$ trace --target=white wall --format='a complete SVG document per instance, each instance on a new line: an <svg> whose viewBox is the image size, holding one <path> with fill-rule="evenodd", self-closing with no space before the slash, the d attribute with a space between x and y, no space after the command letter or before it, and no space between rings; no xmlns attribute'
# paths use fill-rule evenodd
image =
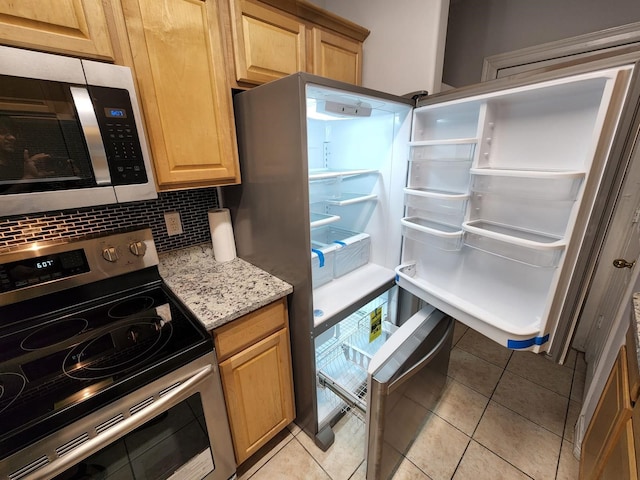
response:
<svg viewBox="0 0 640 480"><path fill-rule="evenodd" d="M315 4L368 29L372 32L364 43L363 86L399 95L418 90L426 90L430 93L440 92L449 4L449 0L313 0Z"/></svg>

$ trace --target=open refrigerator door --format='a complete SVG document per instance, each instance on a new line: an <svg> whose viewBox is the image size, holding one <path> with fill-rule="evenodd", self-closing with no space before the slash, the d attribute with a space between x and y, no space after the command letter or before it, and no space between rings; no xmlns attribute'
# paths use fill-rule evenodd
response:
<svg viewBox="0 0 640 480"><path fill-rule="evenodd" d="M564 317L570 317L564 306L570 284L581 280L579 257L587 235L600 219L593 215L625 95L628 89L632 66L626 66L580 74L449 101L427 101L414 110L408 180L405 195L406 214L402 220L403 240L402 264L396 269L398 285L509 349L547 352L553 345L554 335Z"/></svg>

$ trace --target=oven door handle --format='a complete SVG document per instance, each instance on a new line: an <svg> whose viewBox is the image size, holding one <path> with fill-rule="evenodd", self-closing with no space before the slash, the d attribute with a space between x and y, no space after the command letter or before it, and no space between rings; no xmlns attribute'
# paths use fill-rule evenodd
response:
<svg viewBox="0 0 640 480"><path fill-rule="evenodd" d="M172 406L189 397L195 387L208 378L214 371L213 365L207 365L199 370L185 381L154 402L103 432L94 436L89 440L43 467L37 470L33 474L23 478L22 480L33 480L45 478L50 478L63 472L85 458L120 438L127 433L139 427Z"/></svg>
<svg viewBox="0 0 640 480"><path fill-rule="evenodd" d="M97 186L111 185L111 177L109 169L108 161L98 122L91 97L87 88L77 87L70 87L70 91L78 114L78 116L89 152L89 156L93 169L94 176Z"/></svg>

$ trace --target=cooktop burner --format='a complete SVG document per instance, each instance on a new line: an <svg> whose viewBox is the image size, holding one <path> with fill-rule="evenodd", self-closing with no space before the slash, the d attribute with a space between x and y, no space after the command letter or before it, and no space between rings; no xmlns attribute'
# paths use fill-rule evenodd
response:
<svg viewBox="0 0 640 480"><path fill-rule="evenodd" d="M0 413L10 407L13 402L20 396L26 384L26 380L22 375L15 373L0 373Z"/></svg>
<svg viewBox="0 0 640 480"><path fill-rule="evenodd" d="M117 304L108 311L108 315L113 318L124 318L131 315L145 311L151 307L154 303L153 298L145 296L140 296L130 299L128 299Z"/></svg>
<svg viewBox="0 0 640 480"><path fill-rule="evenodd" d="M56 345L77 335L86 329L88 325L88 321L83 318L70 318L47 325L37 329L25 337L21 343L21 348L26 351L38 350L50 346Z"/></svg>
<svg viewBox="0 0 640 480"><path fill-rule="evenodd" d="M62 370L69 377L81 380L90 380L106 378L129 370L136 367L148 358L153 358L170 341L173 331L172 323L167 323L162 326L160 317L148 317L107 330L86 341L75 346L69 350L62 364Z"/></svg>

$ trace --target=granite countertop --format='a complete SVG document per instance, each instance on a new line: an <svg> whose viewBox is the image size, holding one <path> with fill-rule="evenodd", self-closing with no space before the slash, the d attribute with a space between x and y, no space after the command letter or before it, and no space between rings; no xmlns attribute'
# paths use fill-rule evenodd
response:
<svg viewBox="0 0 640 480"><path fill-rule="evenodd" d="M214 260L211 244L203 244L183 249L160 254L159 271L165 282L208 330L212 330L291 293L294 289L291 285L239 258L221 264Z"/></svg>

